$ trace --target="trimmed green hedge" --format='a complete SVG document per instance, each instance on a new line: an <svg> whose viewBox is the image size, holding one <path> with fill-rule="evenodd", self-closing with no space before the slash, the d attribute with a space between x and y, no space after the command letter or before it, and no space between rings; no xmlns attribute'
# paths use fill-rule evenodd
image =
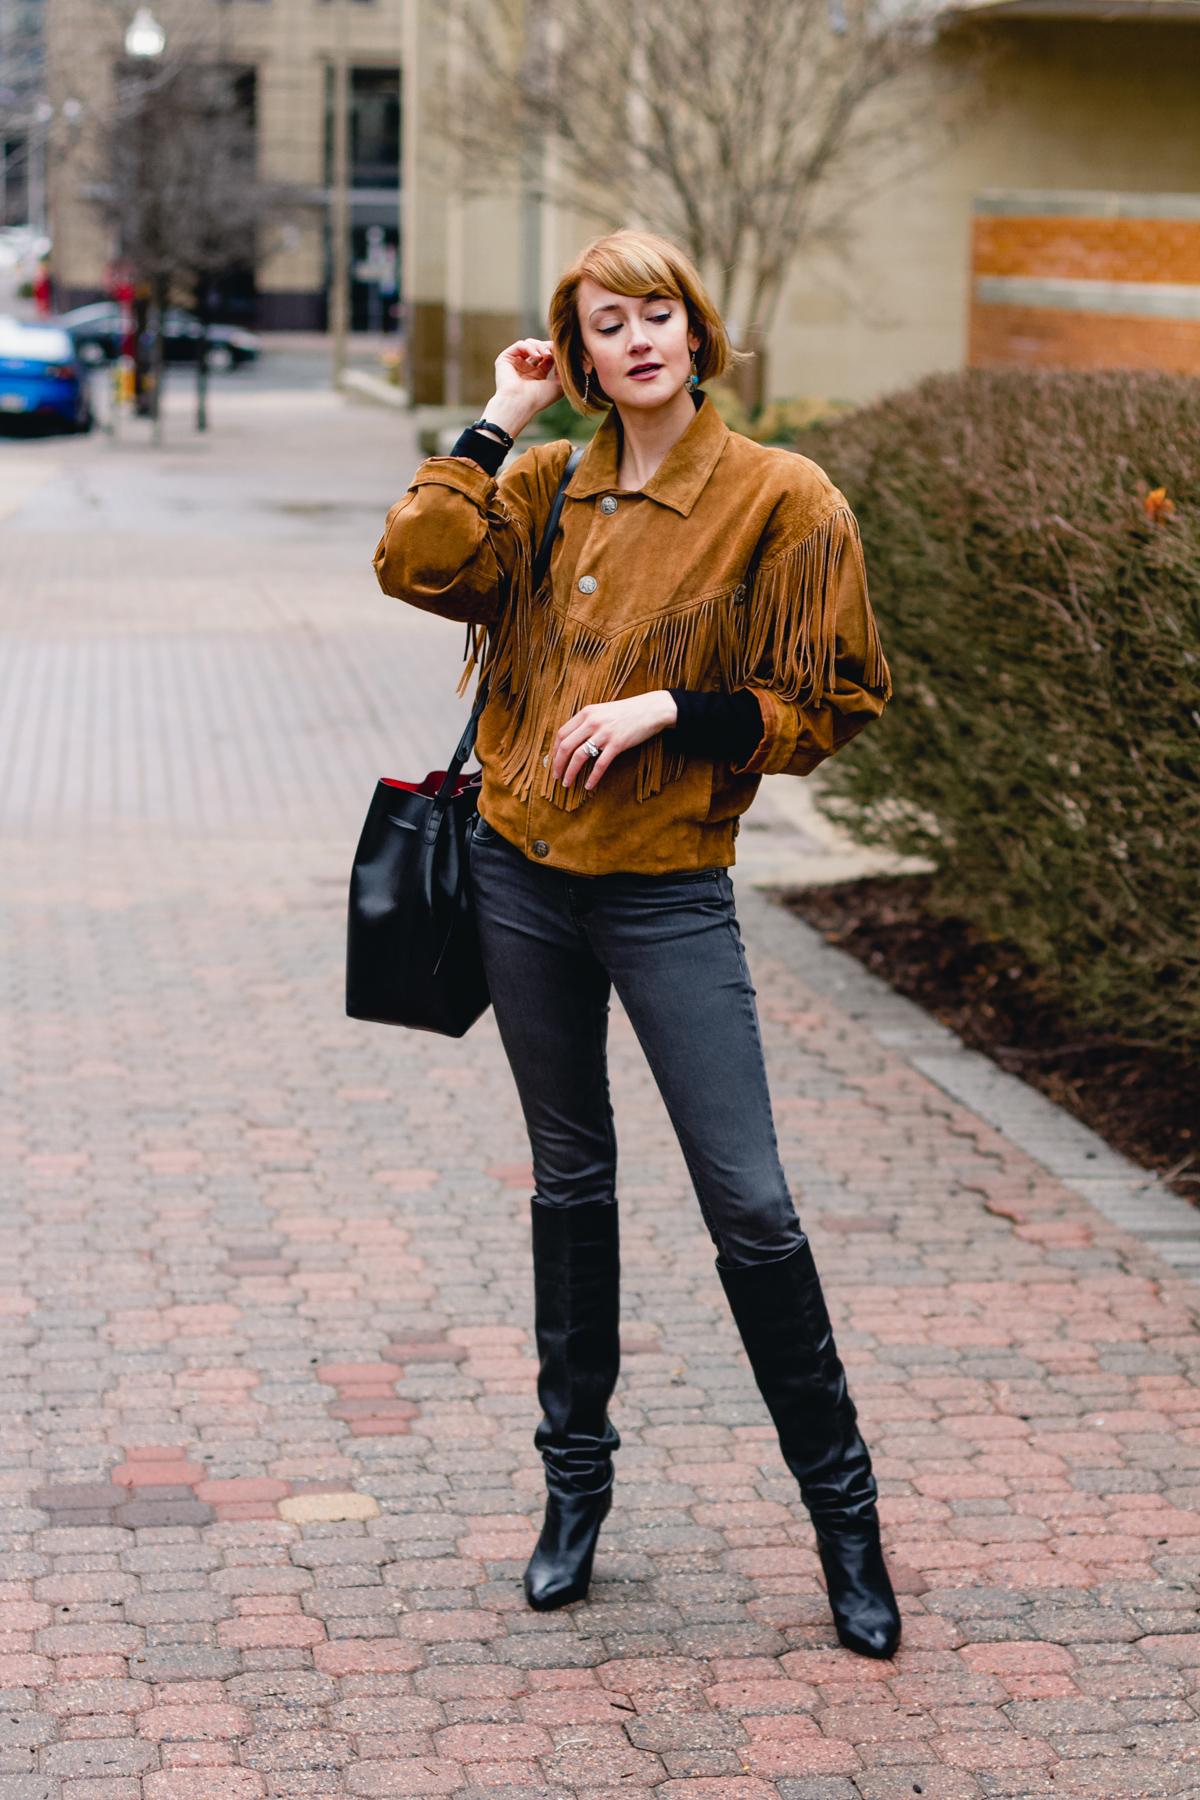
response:
<svg viewBox="0 0 1200 1800"><path fill-rule="evenodd" d="M925 381L914 390L812 430L800 445L845 491L860 519L872 592L897 693L884 718L828 767L824 804L862 839L934 861L936 902L1019 944L1060 982L1067 1005L1094 1032L1182 1048L1200 1043L1200 380L1154 373L975 372Z"/></svg>

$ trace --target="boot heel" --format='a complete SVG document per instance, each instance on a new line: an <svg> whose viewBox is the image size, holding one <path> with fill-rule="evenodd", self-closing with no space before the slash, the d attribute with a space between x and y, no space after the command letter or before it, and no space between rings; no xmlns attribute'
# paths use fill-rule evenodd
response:
<svg viewBox="0 0 1200 1800"><path fill-rule="evenodd" d="M806 1239L792 1254L775 1262L735 1268L717 1267L761 1392L773 1417L785 1461L798 1481L816 1531L829 1600L840 1642L855 1653L880 1660L892 1657L900 1641L901 1621L880 1544L876 1488L868 1450L860 1435L811 1252Z"/></svg>
<svg viewBox="0 0 1200 1800"><path fill-rule="evenodd" d="M532 1610L551 1611L584 1598L588 1592L599 1531L612 1503L612 1487L597 1495L548 1494L543 1530L524 1576L525 1595Z"/></svg>
<svg viewBox="0 0 1200 1800"><path fill-rule="evenodd" d="M830 1606L840 1644L857 1654L874 1659L889 1660L899 1646L902 1622L882 1550L878 1524L865 1521L848 1529L826 1532L814 1520Z"/></svg>
<svg viewBox="0 0 1200 1800"><path fill-rule="evenodd" d="M597 1201L554 1209L534 1198L531 1208L535 1283L535 1325L539 1355L538 1393L544 1413L533 1440L545 1463L547 1496L544 1526L525 1574L525 1594L532 1609L546 1612L582 1599L588 1591L598 1532L612 1504L613 1454L620 1440L606 1413L619 1371L619 1234L617 1204Z"/></svg>

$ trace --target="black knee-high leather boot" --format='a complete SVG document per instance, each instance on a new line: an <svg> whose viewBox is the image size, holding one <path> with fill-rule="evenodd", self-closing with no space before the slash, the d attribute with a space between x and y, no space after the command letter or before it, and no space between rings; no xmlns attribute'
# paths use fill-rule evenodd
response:
<svg viewBox="0 0 1200 1800"><path fill-rule="evenodd" d="M900 1644L901 1620L881 1548L875 1483L868 1450L860 1435L810 1247L807 1242L780 1261L733 1268L716 1265L758 1384L777 1429L784 1458L796 1478L813 1523L838 1637L844 1646L867 1657L889 1658Z"/></svg>
<svg viewBox="0 0 1200 1800"><path fill-rule="evenodd" d="M583 1598L588 1591L599 1528L610 1508L613 1478L612 1454L620 1443L606 1414L619 1369L619 1241L617 1204L600 1202L561 1207L548 1207L534 1198L532 1206L537 1341L540 1366L538 1392L544 1416L534 1436L546 1469L547 1503L542 1533L525 1575L525 1592L531 1608L549 1610Z"/></svg>

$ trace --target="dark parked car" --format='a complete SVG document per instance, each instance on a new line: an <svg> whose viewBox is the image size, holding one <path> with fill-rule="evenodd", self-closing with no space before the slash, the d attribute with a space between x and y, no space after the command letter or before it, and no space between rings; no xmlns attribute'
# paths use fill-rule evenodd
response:
<svg viewBox="0 0 1200 1800"><path fill-rule="evenodd" d="M114 361L120 355L122 339L119 305L113 301L103 301L84 306L59 316L54 322L71 333L82 361L92 365ZM260 345L256 336L238 327L221 324L209 324L208 367L214 371L228 370L258 357ZM203 328L199 320L182 308L172 307L164 315L164 357L168 363L195 362Z"/></svg>
<svg viewBox="0 0 1200 1800"><path fill-rule="evenodd" d="M0 318L0 419L25 426L41 425L64 431L87 432L92 424L87 378L69 333L55 326L26 323L5 317Z"/></svg>

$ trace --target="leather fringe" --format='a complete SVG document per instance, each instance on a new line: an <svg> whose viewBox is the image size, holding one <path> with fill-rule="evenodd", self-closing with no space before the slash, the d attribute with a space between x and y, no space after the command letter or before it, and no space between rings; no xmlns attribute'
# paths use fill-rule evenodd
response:
<svg viewBox="0 0 1200 1800"><path fill-rule="evenodd" d="M585 706L616 698L644 657L647 691L664 688L700 689L716 664L729 692L756 683L794 703L805 704L834 686L838 579L841 555L857 537L852 514L840 509L818 525L805 539L743 585L623 630L608 632L562 616L553 605L548 579L537 596L529 594L530 559L523 543L504 616L483 660L493 695L503 695L511 718L499 749L502 779L522 799L532 792L569 812L577 809L584 797L582 778L566 791L543 764L558 727ZM637 800L645 801L682 774L685 756L669 750L661 733L640 747ZM880 686L885 665L872 618L863 685Z"/></svg>
<svg viewBox="0 0 1200 1800"><path fill-rule="evenodd" d="M844 553L859 554L856 524L848 510L839 510L814 529L804 540L758 573L752 590L745 635L731 668L722 670L731 686L764 685L786 702L804 704L833 689L836 677L836 621L840 564ZM879 687L886 679L882 650L874 619L868 607L868 639L862 681L867 688Z"/></svg>
<svg viewBox="0 0 1200 1800"><path fill-rule="evenodd" d="M468 624L464 654L464 669L456 691L461 696L466 692L473 672L479 667L481 676L493 674L500 637L506 636L513 620L529 615L535 597L531 595L532 557L525 533L518 529L511 532L514 560L507 604L502 625L487 629L488 642L481 656L479 627ZM488 532L511 527L514 520L502 501L497 498L487 511Z"/></svg>

